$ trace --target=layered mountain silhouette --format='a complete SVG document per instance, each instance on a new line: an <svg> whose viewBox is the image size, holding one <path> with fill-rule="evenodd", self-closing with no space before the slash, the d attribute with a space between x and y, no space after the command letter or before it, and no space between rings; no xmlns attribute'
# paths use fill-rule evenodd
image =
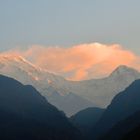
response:
<svg viewBox="0 0 140 140"><path fill-rule="evenodd" d="M65 116L63 112L60 112L57 108L53 106L42 96L40 94L36 89L31 86L27 85L24 85L17 81L11 78L0 75L0 139L5 140L73 140L82 139L79 132L70 122Z"/></svg>
<svg viewBox="0 0 140 140"><path fill-rule="evenodd" d="M126 66L120 66L113 71L108 77L100 79L94 79L82 81L71 81L67 80L60 76L49 72L46 70L41 69L32 64L28 61L23 58L23 57L15 55L1 55L0 58L0 73L7 76L11 77L19 81L24 84L29 84L35 87L43 96L47 98L49 102L65 112L68 116L70 116L80 111L89 107L100 107L104 108L109 105L114 96L116 95L130 85L135 80L140 78L140 73L133 69ZM73 105L69 104L69 106L68 107L68 103L72 103L73 101Z"/></svg>
<svg viewBox="0 0 140 140"><path fill-rule="evenodd" d="M111 103L107 108L100 119L97 123L92 132L94 136L92 137L95 139L100 139L98 138L104 135L109 131L120 121L125 119L134 113L140 110L140 80L137 80L134 82L127 88L122 92L117 95L112 101Z"/></svg>
<svg viewBox="0 0 140 140"><path fill-rule="evenodd" d="M72 122L82 133L85 137L87 137L89 132L97 122L98 122L102 115L105 110L106 109L96 108L92 107L94 108L88 108L77 113L70 118Z"/></svg>
<svg viewBox="0 0 140 140"><path fill-rule="evenodd" d="M140 73L133 69L126 66L120 66L113 71L108 77L101 79L94 79L82 81L71 81L67 80L62 77L41 69L35 66L20 56L10 56L2 55L0 58L0 73L10 77L0 75L0 139L9 140L9 139L16 140L46 140L75 140L79 139L82 140L81 133L82 132L85 139L99 140L100 139L114 140L127 139L139 136L140 124L139 126L140 96L139 92L140 90L140 79ZM69 119L65 116L63 112L58 110L62 110L69 116L74 115ZM110 104L106 109L96 108L99 107L105 107ZM36 90L32 87L36 87Z"/></svg>

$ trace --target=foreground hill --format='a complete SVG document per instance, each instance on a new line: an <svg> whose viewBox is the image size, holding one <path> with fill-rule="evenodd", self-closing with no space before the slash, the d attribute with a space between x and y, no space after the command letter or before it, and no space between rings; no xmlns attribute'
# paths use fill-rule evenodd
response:
<svg viewBox="0 0 140 140"><path fill-rule="evenodd" d="M104 135L113 127L120 121L125 119L134 113L140 110L140 80L137 80L134 82L125 90L117 95L112 101L110 105L107 108L103 114L101 118L92 131L94 134L94 139L98 139L100 136Z"/></svg>
<svg viewBox="0 0 140 140"><path fill-rule="evenodd" d="M26 86L13 79L0 75L0 123L1 121L0 130L0 139L7 140L61 140L59 139L68 140L76 140L80 138L80 134L77 130L69 121L62 112L59 111L53 106L31 86Z"/></svg>
<svg viewBox="0 0 140 140"><path fill-rule="evenodd" d="M111 129L106 135L102 137L102 140L121 140L128 139L132 140L132 139L136 140L136 136L138 140L140 139L140 133L139 135L140 131L140 109L139 111L135 113L127 118L119 122L112 128Z"/></svg>
<svg viewBox="0 0 140 140"><path fill-rule="evenodd" d="M135 128L135 129L131 131L127 134L124 136L122 140L139 140L140 138L140 124L139 126Z"/></svg>
<svg viewBox="0 0 140 140"><path fill-rule="evenodd" d="M105 110L106 109L96 108L92 107L94 108L88 108L77 113L70 118L72 122L83 134L83 135L87 136L89 132L96 123L98 122L102 115Z"/></svg>

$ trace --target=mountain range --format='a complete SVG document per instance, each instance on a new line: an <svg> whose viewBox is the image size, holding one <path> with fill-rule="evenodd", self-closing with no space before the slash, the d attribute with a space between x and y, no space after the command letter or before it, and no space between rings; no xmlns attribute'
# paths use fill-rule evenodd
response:
<svg viewBox="0 0 140 140"><path fill-rule="evenodd" d="M113 71L108 77L101 79L94 79L82 81L69 81L60 76L49 72L34 65L20 56L0 55L0 73L4 75L0 75L0 139L8 140L26 140L46 140L78 140L76 139L84 140L127 140L140 138L139 131L140 133L140 92L140 73L133 69L126 66L120 66ZM65 112L67 116L72 116L69 118L66 117L63 111ZM103 107L105 108L98 108Z"/></svg>
<svg viewBox="0 0 140 140"><path fill-rule="evenodd" d="M131 84L135 80L140 78L140 73L133 69L126 66L120 66L115 69L109 76L101 79L95 79L80 81L73 81L67 80L60 76L49 72L34 65L22 57L21 56L13 55L1 55L0 58L0 73L7 76L11 77L17 80L26 85L31 85L35 87L50 103L54 105L59 109L65 112L67 116L71 116L81 110L85 109L89 107L100 107L105 108L108 106L115 95L122 91Z"/></svg>
<svg viewBox="0 0 140 140"><path fill-rule="evenodd" d="M19 81L25 85L31 85L35 87L50 103L54 105L58 108L63 111L69 116L81 110L91 106L94 106L93 102L90 101L80 96L75 94L70 91L65 89L66 88L57 88L58 86L56 85L62 85L68 80L66 80L62 77L54 74L35 66L28 61L23 58L23 57L15 55L1 55L0 58L0 74L11 77Z"/></svg>

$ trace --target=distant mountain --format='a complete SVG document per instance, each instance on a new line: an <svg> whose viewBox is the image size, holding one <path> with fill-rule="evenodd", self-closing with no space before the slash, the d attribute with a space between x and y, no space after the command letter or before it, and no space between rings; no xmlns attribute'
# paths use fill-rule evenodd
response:
<svg viewBox="0 0 140 140"><path fill-rule="evenodd" d="M92 107L94 108L88 108L77 113L70 118L70 119L75 126L86 136L87 136L89 132L92 128L99 120L105 110L106 109L96 108Z"/></svg>
<svg viewBox="0 0 140 140"><path fill-rule="evenodd" d="M120 66L113 71L108 77L101 79L94 79L82 81L71 81L67 80L60 76L54 74L35 66L20 56L1 55L0 58L0 72L1 74L9 76L16 79L24 84L29 84L34 86L41 94L47 98L49 102L56 106L61 110L65 111L65 113L69 116L70 116L86 108L91 107L99 107L104 108L109 105L114 96L118 93L122 91L131 84L135 80L140 78L140 73L133 69L126 66ZM67 101L69 103L66 103L66 99ZM67 104L70 103L69 105ZM72 105L70 104L73 103Z"/></svg>
<svg viewBox="0 0 140 140"><path fill-rule="evenodd" d="M93 133L94 131L94 139L95 139L105 134L106 133L115 125L120 121L125 119L134 113L140 110L140 80L137 80L134 82L125 90L117 95L112 101L110 105L107 108L103 114L101 118L92 131Z"/></svg>
<svg viewBox="0 0 140 140"><path fill-rule="evenodd" d="M59 139L68 140L76 140L80 138L81 139L79 131L75 128L65 116L62 112L59 111L53 106L49 103L47 101L44 97L40 95L38 91L36 91L33 87L28 85L26 86L11 78L10 78L0 75L0 139L7 140L61 140Z"/></svg>
<svg viewBox="0 0 140 140"><path fill-rule="evenodd" d="M122 140L127 139L125 140L129 139L132 140L136 140L136 137L139 140L140 138L140 133L139 135L140 131L140 111L137 112L125 119L119 122L112 128L111 129L106 135L102 137L102 140Z"/></svg>
<svg viewBox="0 0 140 140"><path fill-rule="evenodd" d="M80 110L78 109L82 109L80 108L84 109L90 106L95 106L94 104L86 99L83 98L75 94L71 93L70 93L66 95L60 95L60 93L56 91L53 87L50 86L47 90L47 91L51 91L51 96L47 96L47 98L51 104L52 103L55 106L64 111L67 115L67 116L71 116L73 114L78 113L76 112Z"/></svg>
<svg viewBox="0 0 140 140"><path fill-rule="evenodd" d="M126 66L118 66L108 77L101 79L94 79L82 81L74 82L69 82L69 90L73 91L72 92L77 94L85 98L86 98L94 103L97 107L101 107L104 108L109 105L111 101L114 97L116 95L120 92L122 91L131 84L131 83L140 78L140 73L138 72L134 69L130 68Z"/></svg>

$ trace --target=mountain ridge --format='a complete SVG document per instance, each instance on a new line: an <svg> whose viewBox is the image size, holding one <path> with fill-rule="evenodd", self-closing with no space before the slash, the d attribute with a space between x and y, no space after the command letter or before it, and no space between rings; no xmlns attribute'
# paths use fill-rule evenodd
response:
<svg viewBox="0 0 140 140"><path fill-rule="evenodd" d="M29 62L23 58L19 57L18 61L17 60L18 57L14 58L12 62L12 56L8 58L8 65L4 64L4 62L0 61L0 73L7 76L14 78L24 84L28 84L32 85L37 88L38 91L49 100L50 98L50 103L57 105L61 103L55 99L55 94L53 94L52 90L49 90L51 86L52 89L57 92L59 96L62 100L61 101L62 104L59 106L56 106L61 110L67 110L67 108L65 108L59 107L62 106L66 106L65 101L63 101L63 97L67 96L71 93L77 97L77 102L83 100L83 104L84 106L78 108L73 112L74 111L68 112L64 111L70 116L88 107L99 107L103 108L107 107L113 98L116 94L122 91L131 84L135 80L140 78L140 73L138 72L134 69L123 65L118 67L107 77L100 79L95 79L80 81L71 81L67 80L61 76L56 75L47 71L45 71L37 67L37 68ZM75 107L76 109L76 105L75 103Z"/></svg>

